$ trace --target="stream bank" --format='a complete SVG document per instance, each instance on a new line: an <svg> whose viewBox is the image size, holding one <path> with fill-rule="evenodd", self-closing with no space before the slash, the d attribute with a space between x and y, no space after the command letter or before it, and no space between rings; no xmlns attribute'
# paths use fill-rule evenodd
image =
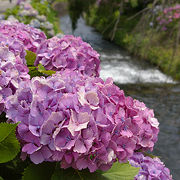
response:
<svg viewBox="0 0 180 180"><path fill-rule="evenodd" d="M137 16L133 18L133 15L125 14L120 15L120 19L115 32L113 28L118 15L118 11L114 12L114 14L110 15L111 14L107 8L99 7L95 5L90 7L90 10L84 13L84 15L87 24L94 27L97 31L101 33L105 39L110 40L121 47L127 50L132 54L158 67L161 71L177 80L180 80L180 45L175 46L176 37L168 31L160 31L153 27L153 24L149 18L144 15ZM112 40L112 35L114 32L114 37Z"/></svg>

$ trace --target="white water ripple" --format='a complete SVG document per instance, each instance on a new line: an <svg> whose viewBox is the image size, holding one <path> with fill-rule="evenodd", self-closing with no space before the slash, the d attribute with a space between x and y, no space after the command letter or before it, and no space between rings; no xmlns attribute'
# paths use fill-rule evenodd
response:
<svg viewBox="0 0 180 180"><path fill-rule="evenodd" d="M175 83L172 79L164 74L158 70L154 68L145 69L142 69L134 64L132 64L126 61L122 61L112 60L111 62L107 61L101 61L101 68L100 77L105 80L106 79L109 77L112 77L114 81L120 84L135 83Z"/></svg>

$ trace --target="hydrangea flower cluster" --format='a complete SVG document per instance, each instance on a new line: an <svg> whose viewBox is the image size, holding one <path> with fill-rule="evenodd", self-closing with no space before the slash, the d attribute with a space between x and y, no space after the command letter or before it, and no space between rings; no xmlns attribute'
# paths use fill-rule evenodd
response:
<svg viewBox="0 0 180 180"><path fill-rule="evenodd" d="M25 49L28 50L33 51L31 52L36 52L40 45L46 38L45 34L41 31L32 27L31 27L28 25L23 24L18 22L2 21L0 23L0 33L4 35L5 36L11 37L15 39L17 39L23 43Z"/></svg>
<svg viewBox="0 0 180 180"><path fill-rule="evenodd" d="M54 37L43 42L40 47L37 53L37 58L35 62L35 66L37 66L40 62L46 69L47 70L51 70L58 71L67 69L76 70L77 70L83 74L86 74L90 76L99 76L100 65L99 54L95 51L92 48L88 43L81 41L83 40L79 37L75 37L70 35L66 35L60 39L58 37Z"/></svg>
<svg viewBox="0 0 180 180"><path fill-rule="evenodd" d="M77 71L66 70L57 73L50 77L36 77L27 83L22 83L14 96L8 97L6 105L7 111L7 116L11 122L22 122L18 125L17 134L22 146L22 158L25 159L28 155L33 163L37 164L46 161L61 161L61 167L64 168L72 167L79 170L87 168L92 172L98 169L105 170L109 169L117 159L122 163L132 156L135 150L152 150L155 142L157 141L158 129L159 122L154 117L153 110L148 109L145 104L129 97L125 96L123 91L113 84L111 77L105 81L97 77L90 77L77 72Z"/></svg>
<svg viewBox="0 0 180 180"><path fill-rule="evenodd" d="M145 156L141 153L136 153L129 159L129 163L133 166L136 167L140 167L140 169L139 174L135 176L134 180L152 180L150 179L157 180L172 180L172 175L171 177L169 169L165 167L165 165L161 161L160 159L156 157L157 158L151 158L147 156Z"/></svg>
<svg viewBox="0 0 180 180"><path fill-rule="evenodd" d="M47 13L43 12L37 7L35 5L34 7L30 4L36 5L30 1L32 0L21 1L21 0L17 2L18 8L19 6L18 11L14 18L9 15L8 20L13 20L13 21L18 19L18 21L23 23L24 21L25 23L29 22L29 25L34 28L40 29L44 31L48 37L52 37L54 36L56 32L55 33L55 28L52 21L51 20L51 24L47 19L48 13L50 16L52 10L48 5L47 7L48 2L45 0L46 1L41 1L42 7L45 8ZM52 19L54 19L53 17ZM40 4L40 1L39 2Z"/></svg>
<svg viewBox="0 0 180 180"><path fill-rule="evenodd" d="M157 17L157 20L159 25L162 26L162 30L167 30L167 27L172 24L178 22L178 21L180 18L180 4L175 5L177 6L172 7L168 7L164 9L161 15Z"/></svg>
<svg viewBox="0 0 180 180"><path fill-rule="evenodd" d="M4 106L6 98L11 95L15 93L18 88L21 81L25 81L30 79L30 77L28 74L28 69L25 63L26 63L25 58L25 52L23 48L23 45L17 40L13 40L10 36L10 38L3 37L0 33L0 114L4 111L5 111Z"/></svg>
<svg viewBox="0 0 180 180"><path fill-rule="evenodd" d="M17 14L20 16L31 16L29 17L37 16L38 15L38 11L33 8L29 2L18 2L18 3L20 6L21 11Z"/></svg>

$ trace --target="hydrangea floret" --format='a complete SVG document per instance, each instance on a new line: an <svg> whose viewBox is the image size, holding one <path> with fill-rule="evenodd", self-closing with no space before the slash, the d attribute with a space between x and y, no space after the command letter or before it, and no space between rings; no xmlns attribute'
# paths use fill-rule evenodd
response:
<svg viewBox="0 0 180 180"><path fill-rule="evenodd" d="M153 110L147 108L144 103L138 101L130 97L126 97L123 91L118 88L113 82L111 77L104 82L101 78L84 75L75 71L66 70L57 73L50 77L36 77L27 83L22 83L14 96L9 96L6 104L7 112L7 116L11 122L16 123L20 121L17 130L17 135L22 147L22 159L25 159L28 155L33 163L38 164L44 161L61 161L61 167L64 168L72 167L81 170L87 168L92 172L96 171L97 169L108 170L117 159L120 162L124 162L133 155L136 150L152 150L155 142L157 141L157 136L159 131L157 119L154 118Z"/></svg>
<svg viewBox="0 0 180 180"><path fill-rule="evenodd" d="M5 102L7 97L15 93L19 86L19 82L26 81L30 79L30 77L28 74L28 69L26 65L25 56L25 52L23 48L22 47L22 43L17 40L13 40L12 38L8 38L4 37L0 34L0 115L4 110L5 112Z"/></svg>
<svg viewBox="0 0 180 180"><path fill-rule="evenodd" d="M153 158L146 156L139 152L140 153L136 153L129 159L129 163L133 166L136 167L140 167L139 173L135 176L134 180L152 180L150 179L157 180L172 180L172 175L171 177L169 169L165 167L164 163L157 157Z"/></svg>
<svg viewBox="0 0 180 180"><path fill-rule="evenodd" d="M25 57L26 55L26 51L25 51L23 43L17 39L14 38L9 36L4 36L0 31L0 45L6 47L4 46L8 47L8 50L12 52L16 57L13 61L17 61L15 62L19 64L20 63L25 65L27 64L26 61ZM27 70L26 71L28 70L27 67L23 68Z"/></svg>
<svg viewBox="0 0 180 180"><path fill-rule="evenodd" d="M24 49L29 50L33 52L36 52L42 42L46 39L46 35L41 31L32 27L29 26L22 23L16 22L5 21L1 21L0 24L0 33L4 35L4 36L11 37L18 40L22 42L24 46Z"/></svg>
<svg viewBox="0 0 180 180"><path fill-rule="evenodd" d="M92 48L88 43L81 41L83 40L79 37L75 37L70 35L65 35L65 36L60 39L61 38L55 37L54 37L43 42L37 52L37 58L35 62L35 66L36 66L40 63L44 66L46 70L50 70L59 71L67 69L76 70L77 70L83 74L85 74L91 76L99 76L100 65L99 54L94 50Z"/></svg>

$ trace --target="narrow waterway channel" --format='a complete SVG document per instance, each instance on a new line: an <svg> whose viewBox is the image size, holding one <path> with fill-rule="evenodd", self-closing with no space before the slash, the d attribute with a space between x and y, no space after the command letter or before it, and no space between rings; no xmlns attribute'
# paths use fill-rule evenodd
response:
<svg viewBox="0 0 180 180"><path fill-rule="evenodd" d="M76 36L81 36L83 40L91 44L93 48L97 50L101 56L101 72L100 76L104 79L108 77L113 77L114 81L120 88L124 90L126 95L129 95L137 99L146 103L147 107L151 108L155 110L155 114L158 119L160 123L160 128L159 139L155 146L153 153L161 158L161 160L165 162L166 166L170 169L174 180L180 180L180 84L172 80L172 79L161 72L155 67L144 61L133 57L125 51L119 47L103 39L101 35L95 31L92 27L87 26L82 18L79 19L76 30L73 33L71 26L71 21L68 15L61 17L60 24L61 28L65 34L73 34Z"/></svg>

